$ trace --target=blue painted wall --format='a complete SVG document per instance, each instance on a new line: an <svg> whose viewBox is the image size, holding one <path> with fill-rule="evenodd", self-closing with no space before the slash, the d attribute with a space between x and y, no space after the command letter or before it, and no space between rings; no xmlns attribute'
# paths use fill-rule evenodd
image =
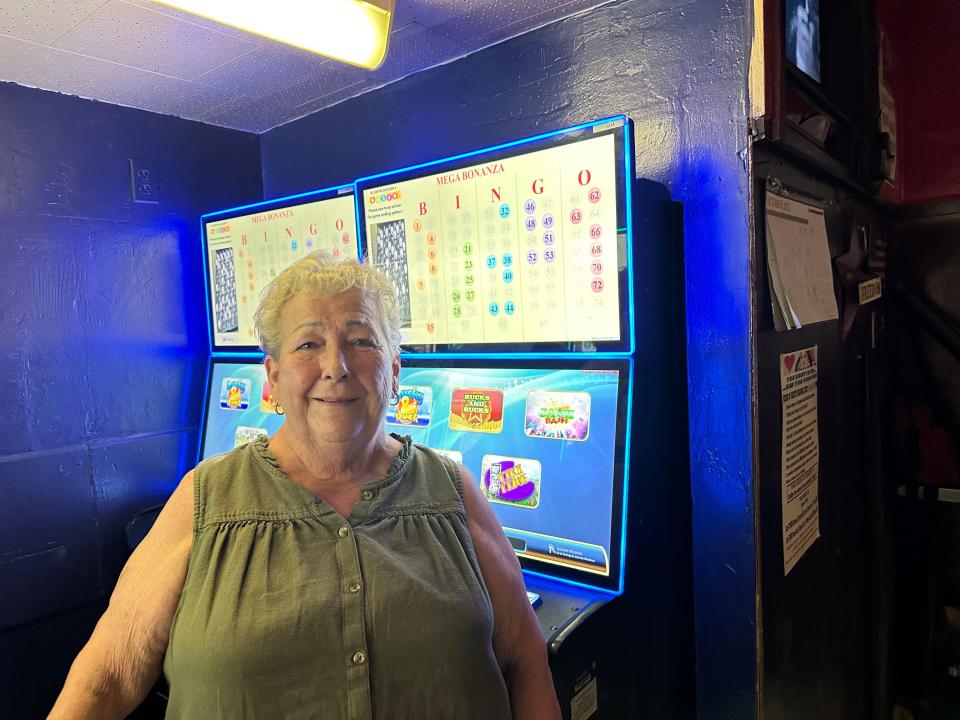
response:
<svg viewBox="0 0 960 720"><path fill-rule="evenodd" d="M193 456L206 345L200 278L192 266L198 255L196 217L206 210L351 180L358 176L624 111L635 119L638 175L663 183L684 207L692 520L675 515L652 524L669 532L662 555L691 554L696 602L698 706L700 718L751 718L755 703L755 585L752 495L748 185L743 159L746 142L746 66L750 29L747 0L626 0L558 23L309 116L259 137L254 136L0 83L0 379L6 388L0 426L0 708L33 684L33 695L54 692L114 581L125 553L121 526L134 511L164 498ZM635 679L643 685L637 713L687 709L683 638L673 648L653 615L636 619ZM151 163L161 187L160 205L133 205L129 200L128 157ZM662 608L681 596L689 568L680 565L668 582L639 590ZM686 477L666 478L686 492Z"/></svg>
<svg viewBox="0 0 960 720"><path fill-rule="evenodd" d="M262 198L258 137L159 115L0 83L0 387L4 387L0 429L0 708L11 717L38 717L38 707L47 710L73 656L84 641L127 556L124 524L138 511L165 500L194 454L207 351L198 221L203 211ZM132 203L128 162L131 157L149 166L160 189L158 205Z"/></svg>
<svg viewBox="0 0 960 720"><path fill-rule="evenodd" d="M627 0L568 19L319 112L261 135L265 194L269 197L330 185L360 176L622 112L636 120L637 175L663 183L684 206L692 523L692 558L696 606L698 709L701 719L753 717L756 700L755 584L750 361L751 330L746 108L746 68L751 32L747 0ZM645 691L638 712L670 711L685 707L673 690L683 685L682 649L671 648L656 631L657 618L638 618L637 625L649 634L637 638L635 678ZM676 587L652 585L640 591L671 599ZM687 528L690 520L675 515L670 521ZM668 584L683 584L682 567ZM685 476L670 479L685 486Z"/></svg>

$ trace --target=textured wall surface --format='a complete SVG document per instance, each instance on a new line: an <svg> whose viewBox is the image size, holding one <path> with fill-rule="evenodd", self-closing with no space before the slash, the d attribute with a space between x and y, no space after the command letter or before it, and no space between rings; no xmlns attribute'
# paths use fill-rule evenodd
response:
<svg viewBox="0 0 960 720"><path fill-rule="evenodd" d="M752 717L755 701L755 585L752 486L748 189L745 153L746 58L749 54L749 5L741 0L686 0L628 0L554 24L275 129L261 136L265 194L269 197L330 185L360 176L622 112L636 121L637 175L663 183L684 206L690 428L699 713L703 719ZM669 682L670 652L647 618L637 622L650 630L651 637L638 639L636 671L648 697L658 682ZM646 587L646 594L669 593L672 588ZM655 712L662 707L651 703L637 712Z"/></svg>
<svg viewBox="0 0 960 720"><path fill-rule="evenodd" d="M53 615L101 601L112 588L128 553L123 526L134 514L166 499L195 452L207 347L198 219L202 211L261 198L259 141L252 135L7 84L0 84L0 383L4 387L0 426L0 707L12 717L36 717L36 708L15 704L33 701L43 705L42 691L24 693L23 679L43 677L52 687L61 683L70 658L91 627L85 614L66 633ZM149 168L160 187L158 204L132 203L128 161L131 157Z"/></svg>

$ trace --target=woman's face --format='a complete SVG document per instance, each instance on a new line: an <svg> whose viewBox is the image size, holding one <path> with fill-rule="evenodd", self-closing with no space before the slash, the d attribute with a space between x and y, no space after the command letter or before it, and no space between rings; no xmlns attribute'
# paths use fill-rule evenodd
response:
<svg viewBox="0 0 960 720"><path fill-rule="evenodd" d="M352 289L332 295L297 295L287 301L281 311L281 342L277 354L266 358L266 367L272 393L284 410L286 423L291 423L293 431L307 433L321 441L338 443L367 440L383 432L383 424L387 403L399 375L400 361L388 351L376 330L379 324L372 305L359 290Z"/></svg>

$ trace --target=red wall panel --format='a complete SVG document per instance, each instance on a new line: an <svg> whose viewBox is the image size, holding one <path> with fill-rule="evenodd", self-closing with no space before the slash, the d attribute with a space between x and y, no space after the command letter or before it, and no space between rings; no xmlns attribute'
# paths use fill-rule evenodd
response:
<svg viewBox="0 0 960 720"><path fill-rule="evenodd" d="M893 191L885 191L885 198L896 202L921 203L960 199L960 41L960 5L952 0L927 0L906 5L896 0L877 0L877 23L888 44L886 69L896 100L898 132L897 165L897 182Z"/></svg>

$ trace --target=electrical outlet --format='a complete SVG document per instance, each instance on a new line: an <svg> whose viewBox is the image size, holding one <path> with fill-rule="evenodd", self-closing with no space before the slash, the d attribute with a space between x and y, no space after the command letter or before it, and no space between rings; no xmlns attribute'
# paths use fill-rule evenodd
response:
<svg viewBox="0 0 960 720"><path fill-rule="evenodd" d="M159 187L156 176L151 169L131 159L129 161L131 192L132 201L139 203L149 203L154 204L159 202Z"/></svg>

